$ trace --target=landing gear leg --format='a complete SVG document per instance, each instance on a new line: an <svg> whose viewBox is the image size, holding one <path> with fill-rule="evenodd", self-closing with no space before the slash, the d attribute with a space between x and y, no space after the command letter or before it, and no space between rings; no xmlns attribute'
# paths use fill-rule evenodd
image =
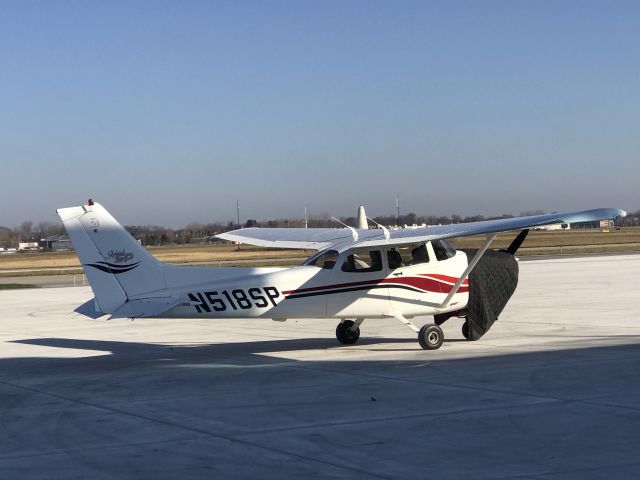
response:
<svg viewBox="0 0 640 480"><path fill-rule="evenodd" d="M338 341L342 344L347 345L355 344L358 340L360 336L360 331L359 327L365 319L360 318L355 321L349 320L344 320L340 322L337 326L336 331L336 337Z"/></svg>
<svg viewBox="0 0 640 480"><path fill-rule="evenodd" d="M390 315L397 319L418 334L418 340L421 347L427 350L432 350L440 348L444 340L444 335L442 330L438 325L432 324L425 325L419 329L412 323L402 315L398 313Z"/></svg>

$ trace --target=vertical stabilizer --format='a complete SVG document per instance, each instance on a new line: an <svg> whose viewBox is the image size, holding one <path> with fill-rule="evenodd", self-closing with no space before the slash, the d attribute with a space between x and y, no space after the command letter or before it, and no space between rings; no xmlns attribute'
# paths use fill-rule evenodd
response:
<svg viewBox="0 0 640 480"><path fill-rule="evenodd" d="M357 223L356 228L361 229L367 229L369 228L364 206L360 205L358 209L357 219Z"/></svg>
<svg viewBox="0 0 640 480"><path fill-rule="evenodd" d="M165 288L164 266L153 257L100 205L89 200L89 205L58 209L57 212L62 220L69 235L95 295L97 308L104 313L112 313L130 298Z"/></svg>

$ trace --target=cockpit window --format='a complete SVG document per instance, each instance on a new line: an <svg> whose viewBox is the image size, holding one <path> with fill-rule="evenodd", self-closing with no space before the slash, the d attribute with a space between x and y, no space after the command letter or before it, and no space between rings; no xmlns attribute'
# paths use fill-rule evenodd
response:
<svg viewBox="0 0 640 480"><path fill-rule="evenodd" d="M446 240L435 240L431 242L436 257L439 261L446 260L455 256L456 252L455 248Z"/></svg>
<svg viewBox="0 0 640 480"><path fill-rule="evenodd" d="M373 250L371 251L359 251L349 255L347 257L341 268L345 272L374 272L382 270L382 258L380 250Z"/></svg>
<svg viewBox="0 0 640 480"><path fill-rule="evenodd" d="M425 263L429 262L429 258L425 243L421 243L419 244L414 244L395 247L388 251L387 252L387 257L389 268L393 270L397 268Z"/></svg>
<svg viewBox="0 0 640 480"><path fill-rule="evenodd" d="M330 251L321 252L312 257L306 261L305 261L304 265L310 265L325 269L332 269L335 265L338 258L338 252L334 250L328 250Z"/></svg>

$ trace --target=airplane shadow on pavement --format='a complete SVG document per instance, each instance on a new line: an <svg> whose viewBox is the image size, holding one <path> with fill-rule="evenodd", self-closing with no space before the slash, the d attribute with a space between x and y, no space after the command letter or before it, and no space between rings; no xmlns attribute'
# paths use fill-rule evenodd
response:
<svg viewBox="0 0 640 480"><path fill-rule="evenodd" d="M519 353L458 357L465 344L453 343L455 358L446 349L424 353L412 339L363 338L358 347L388 342L407 344L407 353L361 350L356 357L331 353L346 347L331 348L331 338L275 340L235 343L174 345L64 338L39 338L14 341L21 344L106 352L102 355L77 358L26 357L0 359L0 478L8 478L64 478L203 478L304 478L426 478L425 471L433 478L548 478L559 473L564 478L633 478L640 474L636 433L640 428L640 347L637 336L628 336L628 344ZM304 359L287 358L286 352L302 352Z"/></svg>

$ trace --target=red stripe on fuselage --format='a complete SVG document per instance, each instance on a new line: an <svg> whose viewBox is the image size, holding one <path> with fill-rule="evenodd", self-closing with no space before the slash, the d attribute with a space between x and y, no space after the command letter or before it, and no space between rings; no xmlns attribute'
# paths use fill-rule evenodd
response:
<svg viewBox="0 0 640 480"><path fill-rule="evenodd" d="M439 274L418 274L419 276L426 277L430 277L446 282L453 284L455 284L459 279L460 278ZM462 286L468 286L468 278L467 278L462 282Z"/></svg>
<svg viewBox="0 0 640 480"><path fill-rule="evenodd" d="M437 280L433 278L414 277L382 278L382 279L326 285L322 286L297 289L296 290L282 291L283 295L297 294L311 292L320 292L320 291L369 285L374 286L384 284L388 284L391 289L394 284L408 286L429 292L440 293L449 293L453 286L450 282L454 283L459 279L443 275L427 275L430 277L435 277L442 278L442 280ZM466 279L459 289L457 293L464 293L468 291L468 282Z"/></svg>

